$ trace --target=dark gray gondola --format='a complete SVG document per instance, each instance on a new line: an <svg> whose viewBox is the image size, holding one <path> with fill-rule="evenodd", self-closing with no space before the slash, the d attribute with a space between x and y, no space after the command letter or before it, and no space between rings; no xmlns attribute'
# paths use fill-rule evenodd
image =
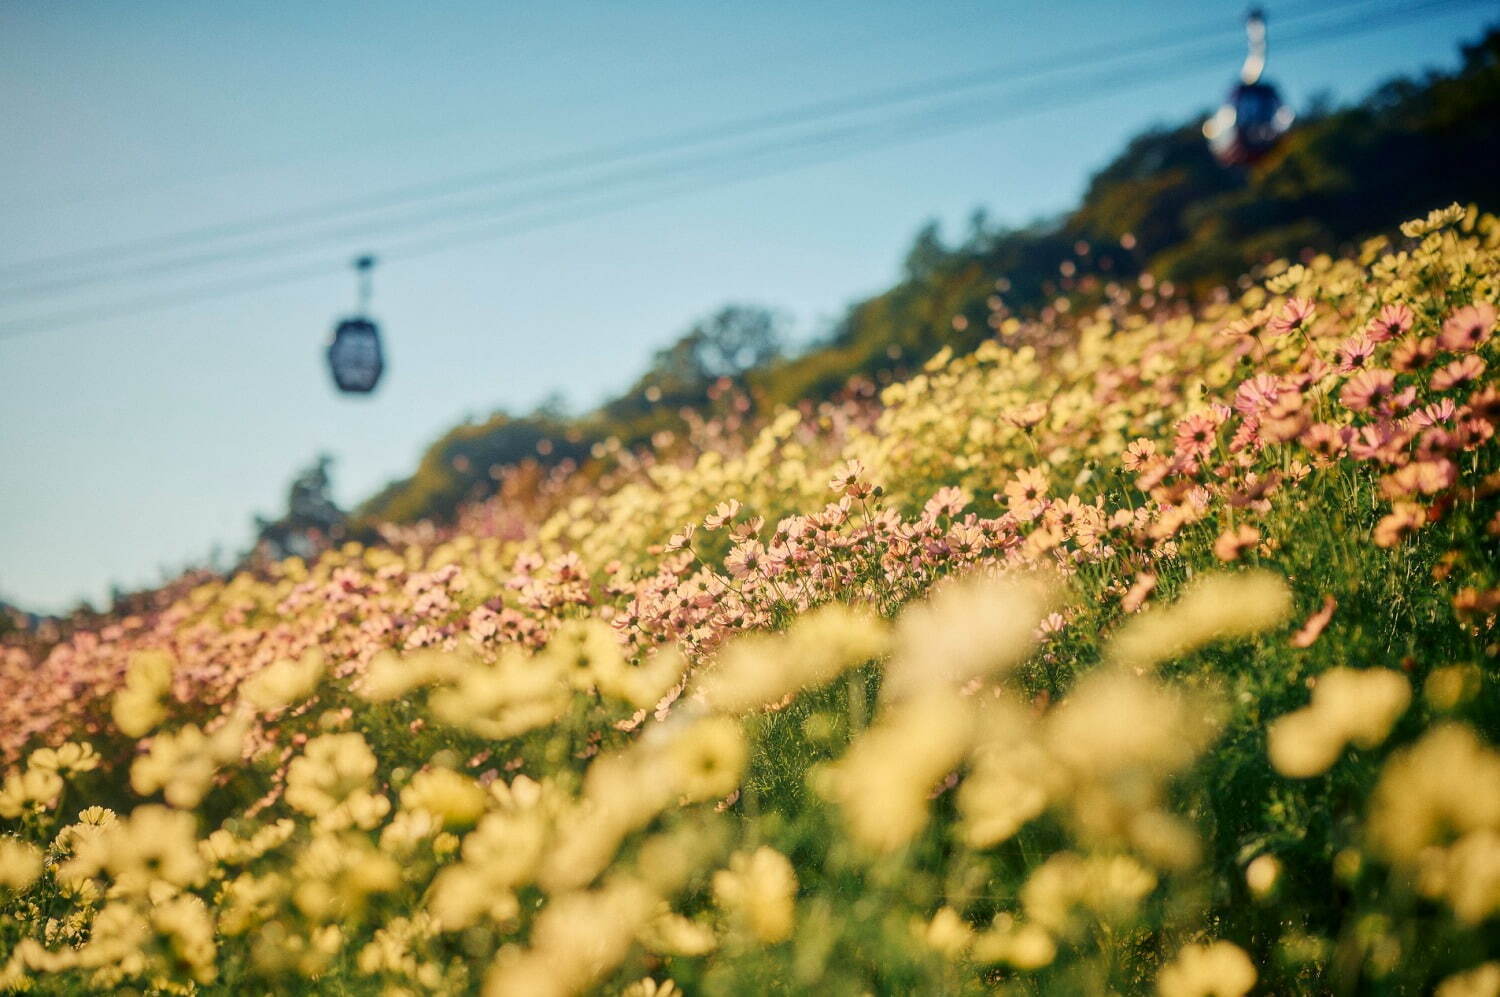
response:
<svg viewBox="0 0 1500 997"><path fill-rule="evenodd" d="M384 358L378 325L365 315L370 294L370 272L374 264L374 257L364 256L355 261L355 266L360 275L360 293L359 314L344 319L339 322L327 349L327 356L330 372L339 390L346 393L369 393L377 386L384 369Z"/></svg>
<svg viewBox="0 0 1500 997"><path fill-rule="evenodd" d="M1272 150L1291 125L1294 115L1271 82L1262 78L1267 56L1266 24L1263 12L1254 8L1248 15L1246 23L1249 49L1239 82L1231 89L1225 103L1205 122L1203 129L1211 150L1220 163L1226 166L1237 166L1255 162Z"/></svg>

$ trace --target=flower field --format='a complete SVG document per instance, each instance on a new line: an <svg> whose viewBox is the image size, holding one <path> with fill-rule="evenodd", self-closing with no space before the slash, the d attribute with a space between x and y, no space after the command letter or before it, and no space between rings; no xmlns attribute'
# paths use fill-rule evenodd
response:
<svg viewBox="0 0 1500 997"><path fill-rule="evenodd" d="M58 641L0 648L0 991L217 993L842 994L1500 994L1500 443L1495 331L1500 293L1500 220L1454 206L1363 246L1355 257L1270 264L1245 289L1191 309L1133 284L1035 323L1008 317L974 354L939 354L911 379L775 415L747 430L707 424L646 454L598 449L592 471L552 480L536 502L471 506L453 529L391 530L391 544L343 549L184 590L157 609Z"/></svg>

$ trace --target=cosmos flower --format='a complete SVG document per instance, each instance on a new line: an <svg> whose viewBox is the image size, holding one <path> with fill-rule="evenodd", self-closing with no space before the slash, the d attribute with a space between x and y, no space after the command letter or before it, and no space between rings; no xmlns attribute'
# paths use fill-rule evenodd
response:
<svg viewBox="0 0 1500 997"><path fill-rule="evenodd" d="M1444 322L1438 341L1440 347L1447 350L1472 351L1487 341L1494 329L1496 321L1496 308L1488 303L1466 305L1452 313Z"/></svg>
<svg viewBox="0 0 1500 997"><path fill-rule="evenodd" d="M1287 300L1281 312L1267 323L1267 331L1273 335L1281 336L1304 330L1307 326L1315 312L1315 306L1311 300L1293 297Z"/></svg>

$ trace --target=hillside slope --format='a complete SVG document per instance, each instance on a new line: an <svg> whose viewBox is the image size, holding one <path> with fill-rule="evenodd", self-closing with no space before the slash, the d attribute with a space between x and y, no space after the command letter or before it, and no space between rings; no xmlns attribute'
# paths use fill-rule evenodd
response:
<svg viewBox="0 0 1500 997"><path fill-rule="evenodd" d="M7 646L0 667L0 990L406 993L1103 993L1489 993L1500 970L1500 641L1500 387L1496 383L1500 220L1453 206L1362 246L1357 257L1274 262L1239 297L1172 314L1125 292L1030 327L1026 343L935 355L911 378L804 413L782 408L748 438L710 426L596 476L563 474L499 516L471 506L458 530L248 571L39 650Z"/></svg>
<svg viewBox="0 0 1500 997"><path fill-rule="evenodd" d="M886 292L851 306L825 343L796 357L769 360L733 377L755 416L780 405L833 398L853 380L886 381L904 376L945 345L963 354L998 332L1002 342L1017 343L1023 318L1049 319L1057 307L1091 308L1145 274L1164 302L1203 301L1267 261L1304 252L1334 252L1444 202L1500 203L1500 128L1500 33L1493 32L1463 53L1463 67L1455 75L1392 81L1349 109L1310 112L1271 157L1248 173L1224 171L1210 157L1196 122L1142 134L1093 178L1079 207L1055 224L1019 231L976 228L959 246L944 246L933 229L924 230L908 255L904 280ZM726 415L724 386L714 371L681 374L673 348L620 397L577 419L498 413L482 424L457 427L432 445L411 477L393 483L363 505L356 518L367 536L376 523L452 522L463 502L493 494L510 469L532 462L544 468L586 460L594 443L614 439L627 448L639 447L664 430L681 434L692 420Z"/></svg>

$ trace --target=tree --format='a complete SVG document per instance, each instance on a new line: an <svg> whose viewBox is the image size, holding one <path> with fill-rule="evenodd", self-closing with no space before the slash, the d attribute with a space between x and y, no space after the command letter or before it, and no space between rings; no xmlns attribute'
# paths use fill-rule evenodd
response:
<svg viewBox="0 0 1500 997"><path fill-rule="evenodd" d="M738 378L746 371L766 364L780 356L783 343L781 315L766 308L754 305L730 304L697 323L671 346L657 353L651 372L674 387L700 386L721 377Z"/></svg>
<svg viewBox="0 0 1500 997"><path fill-rule="evenodd" d="M290 556L311 557L342 539L346 516L330 496L332 456L321 453L313 463L300 471L289 485L286 513L277 520L269 520L257 516L255 520L257 532L254 556L277 560Z"/></svg>

